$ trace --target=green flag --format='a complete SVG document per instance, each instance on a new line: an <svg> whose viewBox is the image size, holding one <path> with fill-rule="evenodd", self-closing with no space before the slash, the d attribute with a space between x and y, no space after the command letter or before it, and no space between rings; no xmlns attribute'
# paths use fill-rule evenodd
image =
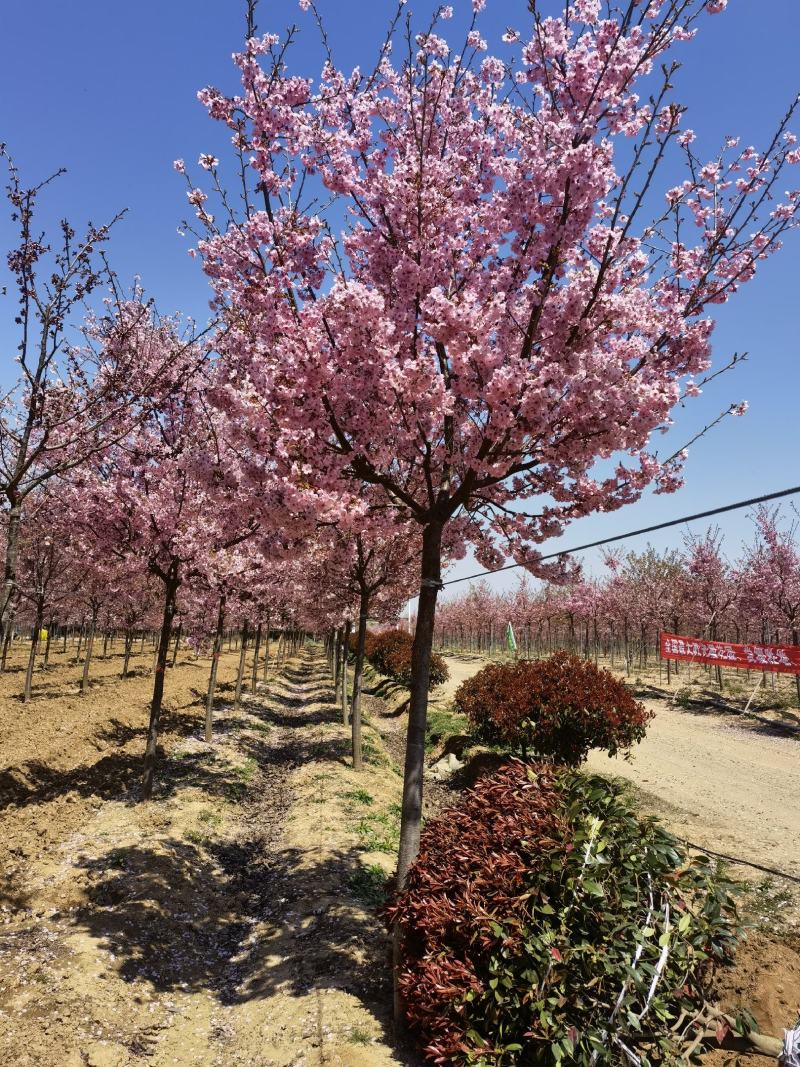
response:
<svg viewBox="0 0 800 1067"><path fill-rule="evenodd" d="M510 652L516 653L517 649L517 645L512 626L510 622L508 622L505 635L507 647Z"/></svg>

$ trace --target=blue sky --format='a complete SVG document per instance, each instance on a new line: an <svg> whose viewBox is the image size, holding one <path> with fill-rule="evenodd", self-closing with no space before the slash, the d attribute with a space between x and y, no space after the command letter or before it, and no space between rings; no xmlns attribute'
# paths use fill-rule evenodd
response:
<svg viewBox="0 0 800 1067"><path fill-rule="evenodd" d="M63 165L69 169L48 194L44 221L66 214L76 223L104 221L121 208L129 209L112 240L112 261L124 282L138 275L163 312L179 309L205 320L209 293L198 264L187 257L187 241L177 235L178 222L187 215L183 184L171 168L176 156L193 164L202 150L224 155L225 131L206 117L194 94L207 83L232 91L236 83L230 56L242 40L244 5L237 0L140 0L135 4L41 0L34 8L5 2L0 23L0 141L6 141L25 177L32 181ZM800 403L797 314L800 300L800 234L795 234L730 305L720 310L714 344L718 363L735 351L750 353L749 362L679 414L674 440L677 447L729 402L748 399L751 409L744 419L729 419L695 447L687 467L687 486L674 496L650 498L614 514L587 518L572 526L559 548L800 482L797 437ZM800 86L797 49L800 38L800 4L795 0L731 0L726 14L707 19L697 40L681 50L676 96L690 107L687 120L711 158L726 133L760 146ZM319 0L339 65L370 64L394 5L390 0ZM301 31L292 66L312 75L320 68L320 53L314 26L292 0L262 0L258 19L261 32L297 23ZM528 19L525 0L489 0L481 25L492 51L507 24L524 30ZM9 381L13 347L13 304L0 300L0 380ZM750 531L746 517L733 515L721 522L732 554ZM467 0L452 0L457 18L445 26L452 41L469 7ZM650 538L658 548L680 543L680 530ZM11 234L6 211L0 215L0 247L7 248ZM429 0L408 0L422 21L433 9ZM472 566L465 560L455 573L467 573ZM511 580L497 576L498 587Z"/></svg>

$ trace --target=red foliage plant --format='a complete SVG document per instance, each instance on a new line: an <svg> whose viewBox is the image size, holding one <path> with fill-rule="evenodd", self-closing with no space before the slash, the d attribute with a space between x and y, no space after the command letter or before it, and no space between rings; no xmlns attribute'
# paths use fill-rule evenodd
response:
<svg viewBox="0 0 800 1067"><path fill-rule="evenodd" d="M402 630L396 629L376 634L368 632L365 647L365 656L378 672L396 681L405 687L409 687L411 682L411 660L413 641L412 636ZM448 680L449 672L447 665L440 655L432 654L431 661L429 688L432 689Z"/></svg>
<svg viewBox="0 0 800 1067"><path fill-rule="evenodd" d="M524 937L530 905L532 874L560 848L568 826L555 767L541 766L534 771L516 762L463 796L461 803L433 822L423 834L420 853L410 872L406 889L386 911L390 926L398 922L402 934L404 964L398 979L410 1027L427 1040L423 1051L436 1063L463 1062L465 1021L469 1013L457 1006L483 994L487 978L482 972L482 959L498 946L497 918L503 922L502 942L507 951L519 950L519 940ZM449 1001L453 1010L442 1008Z"/></svg>
<svg viewBox="0 0 800 1067"><path fill-rule="evenodd" d="M608 671L563 650L544 660L490 665L460 685L455 696L455 709L466 716L480 737L488 741L507 743L525 752L529 749L562 763L576 765L584 761L590 749L603 749L611 756L626 750L642 739L652 715L631 693L625 684Z"/></svg>

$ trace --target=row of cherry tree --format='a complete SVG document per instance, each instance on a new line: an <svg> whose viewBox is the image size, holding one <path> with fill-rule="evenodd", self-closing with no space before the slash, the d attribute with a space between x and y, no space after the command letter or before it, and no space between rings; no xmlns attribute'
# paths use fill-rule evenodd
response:
<svg viewBox="0 0 800 1067"><path fill-rule="evenodd" d="M506 628L510 622L520 654L533 657L563 647L587 656L603 656L628 668L647 666L649 656L657 657L658 633L664 631L692 636L746 642L800 644L800 553L796 522L782 523L778 512L761 509L754 516L755 536L734 561L727 560L719 531L710 529L702 536L687 536L682 550L607 553L605 557L606 576L562 585L542 584L535 586L523 578L513 590L496 593L486 581L472 587L466 594L441 603L437 618L437 641L442 648L491 653L507 647Z"/></svg>
<svg viewBox="0 0 800 1067"><path fill-rule="evenodd" d="M291 500L291 489L248 472L248 459L231 447L225 414L210 404L218 368L195 343L187 344L172 327L128 303L123 313L137 316L139 334L134 344L163 346L157 357L163 366L147 395L137 395L141 410L123 434L98 446L27 494L22 520L17 530L13 591L6 612L2 662L5 667L13 636L23 637L27 668L22 697L32 699L35 667L45 668L51 658L52 640L77 643L77 659L82 660L81 692L87 692L95 638L102 635L104 657L116 637L122 645L121 675L128 676L131 656L154 644L152 666L154 682L142 795L151 795L165 677L182 638L211 654L206 711L206 736L210 741L216 676L223 635L232 628L241 634L236 703L241 695L246 652L251 656L254 688L260 650L267 670L270 633L281 633L284 646L299 629L321 632L355 625L363 644L367 618L396 617L417 563L413 546L387 520L368 514L325 521ZM12 532L6 515L5 538Z"/></svg>
<svg viewBox="0 0 800 1067"><path fill-rule="evenodd" d="M158 630L144 794L150 793L164 680L175 627L209 641L228 623L327 630L351 623L361 633L378 600L390 612L408 592L418 593L398 875L400 885L418 849L430 659L442 567L471 547L488 567L509 555L540 577L570 578L570 566L546 567L534 546L561 533L573 518L634 503L648 485L666 492L679 488L685 449L659 456L650 438L671 426L671 411L711 379L712 308L729 300L797 222L800 193L783 179L800 158L790 127L794 104L761 149L729 137L705 160L674 96L675 54L727 0L575 0L553 19L532 0L491 56L480 26L485 0L473 0L464 37L452 48L441 33L454 10L446 4L416 33L400 2L374 67L342 72L330 51L318 82L289 69L295 33L258 35L250 0L237 96L206 88L199 99L230 134L230 159L200 156L201 182L183 164L198 255L213 289L213 320L206 328L160 316L139 292L125 297L106 263L107 227L91 227L81 239L65 223L59 245L42 239L32 220L42 187L25 189L12 166L9 194L21 237L7 262L19 297L19 380L0 404L0 452L6 547L0 622L8 635L24 605L35 636L48 614L66 621L112 613L126 631L147 623ZM104 301L77 344L70 341L75 312L102 292ZM299 4L323 29L313 0Z"/></svg>

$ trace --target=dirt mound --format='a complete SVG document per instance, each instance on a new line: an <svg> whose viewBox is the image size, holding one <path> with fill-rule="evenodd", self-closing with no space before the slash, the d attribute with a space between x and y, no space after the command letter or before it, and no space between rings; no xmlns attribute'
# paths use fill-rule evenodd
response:
<svg viewBox="0 0 800 1067"><path fill-rule="evenodd" d="M748 1010L756 1019L761 1033L781 1039L784 1030L793 1027L800 1016L800 941L796 937L788 943L775 936L762 932L751 932L740 946L734 967L718 975L718 987L721 1007L728 1013L735 1016L742 1009ZM757 1063L759 1057L751 1057ZM770 1061L761 1056L765 1063Z"/></svg>

